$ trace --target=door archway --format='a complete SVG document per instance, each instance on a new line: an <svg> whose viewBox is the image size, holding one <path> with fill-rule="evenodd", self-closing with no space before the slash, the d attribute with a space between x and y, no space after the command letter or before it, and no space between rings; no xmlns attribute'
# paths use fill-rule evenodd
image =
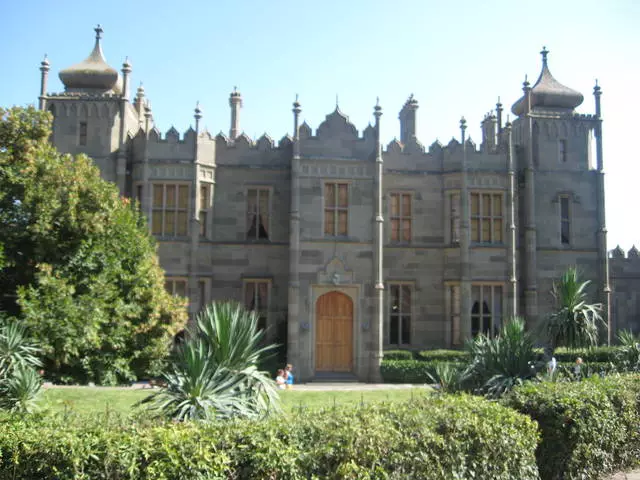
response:
<svg viewBox="0 0 640 480"><path fill-rule="evenodd" d="M341 292L333 291L319 297L316 303L316 310L315 321L316 325L315 340L315 369L319 372L351 372L353 368L353 302L350 297Z"/></svg>

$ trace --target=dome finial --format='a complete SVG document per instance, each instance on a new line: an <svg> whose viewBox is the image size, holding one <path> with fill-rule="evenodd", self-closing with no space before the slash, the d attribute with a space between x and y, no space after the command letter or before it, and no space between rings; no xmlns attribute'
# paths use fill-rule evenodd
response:
<svg viewBox="0 0 640 480"><path fill-rule="evenodd" d="M543 66L546 66L547 64L547 56L549 52L546 48L546 46L543 46L543 48L540 53L542 56Z"/></svg>
<svg viewBox="0 0 640 480"><path fill-rule="evenodd" d="M96 40L99 41L102 37L103 30L100 24L97 24L97 27L94 29L96 33Z"/></svg>

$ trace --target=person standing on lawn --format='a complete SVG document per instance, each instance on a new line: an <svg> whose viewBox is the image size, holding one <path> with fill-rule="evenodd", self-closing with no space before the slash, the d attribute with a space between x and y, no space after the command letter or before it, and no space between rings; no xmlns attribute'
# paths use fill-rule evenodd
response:
<svg viewBox="0 0 640 480"><path fill-rule="evenodd" d="M287 364L285 368L285 370L286 388L291 389L293 386L294 380L294 376L292 372L293 368L291 364Z"/></svg>

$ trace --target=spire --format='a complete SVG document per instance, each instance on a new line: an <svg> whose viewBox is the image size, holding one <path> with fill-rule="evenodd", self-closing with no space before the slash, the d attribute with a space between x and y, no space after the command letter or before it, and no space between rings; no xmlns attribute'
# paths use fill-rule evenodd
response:
<svg viewBox="0 0 640 480"><path fill-rule="evenodd" d="M601 114L601 102L600 98L602 94L601 89L602 88L598 85L598 81L596 78L595 83L595 85L593 90L593 94L595 98L596 116L596 117L600 118Z"/></svg>
<svg viewBox="0 0 640 480"><path fill-rule="evenodd" d="M231 111L230 139L235 140L240 133L240 110L243 105L243 101L241 95L238 91L236 86L234 86L229 98L229 103Z"/></svg>
<svg viewBox="0 0 640 480"><path fill-rule="evenodd" d="M503 106L500 100L500 96L498 96L496 106L497 123L498 131L498 138L499 136L499 139L503 129L502 122L502 118Z"/></svg>
<svg viewBox="0 0 640 480"><path fill-rule="evenodd" d="M550 51L546 49L546 46L543 46L543 48L540 53L542 57L543 68L546 67L547 67L547 56L549 52Z"/></svg>
<svg viewBox="0 0 640 480"><path fill-rule="evenodd" d="M46 95L48 77L48 73L50 69L50 65L46 53L41 63L40 69L41 73L41 84L39 102L39 109L44 111L45 107L46 99L44 98Z"/></svg>
<svg viewBox="0 0 640 480"><path fill-rule="evenodd" d="M461 140L461 144L464 145L465 141L465 132L467 127L466 124L467 122L463 115L460 120Z"/></svg>
<svg viewBox="0 0 640 480"><path fill-rule="evenodd" d="M122 83L122 98L129 98L129 76L132 70L132 68L127 56L124 61L122 65L123 82Z"/></svg>
<svg viewBox="0 0 640 480"><path fill-rule="evenodd" d="M42 59L40 70L44 72L48 72L50 69L50 63L49 63L47 54L45 54L43 60Z"/></svg>
<svg viewBox="0 0 640 480"><path fill-rule="evenodd" d="M400 126L401 130L400 135L400 139L403 144L407 144L412 139L416 138L416 124L417 110L419 107L418 102L414 97L413 93L408 97L399 114Z"/></svg>
<svg viewBox="0 0 640 480"><path fill-rule="evenodd" d="M97 24L96 28L94 30L96 33L96 42L99 43L99 42L102 37L103 30L100 24Z"/></svg>

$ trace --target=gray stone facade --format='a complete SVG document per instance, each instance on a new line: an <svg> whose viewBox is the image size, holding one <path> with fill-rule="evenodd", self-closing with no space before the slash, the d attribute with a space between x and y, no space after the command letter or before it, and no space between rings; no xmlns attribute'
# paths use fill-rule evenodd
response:
<svg viewBox="0 0 640 480"><path fill-rule="evenodd" d="M131 67L126 61L116 82L102 56L99 29L93 53L83 64L64 70L65 93L45 93L49 64L43 61L40 106L54 116L53 143L62 152L85 152L95 160L105 178L116 183L124 195L138 198L159 244L159 255L171 290L190 299L190 313L194 315L205 301L235 299L261 311L270 339L287 343L289 360L302 380L337 372L352 374L361 380L377 380L382 348L456 347L477 331L494 332L506 317L522 313L532 325L551 310L551 284L568 266L578 265L584 277L593 280L594 292L608 307L610 292L606 239L599 86L595 88L596 114L575 114L583 96L559 84L549 73L545 49L541 77L532 88L525 81L523 97L514 106L515 121L504 123L501 103L482 122L483 140L479 146L465 137L466 122L462 119L459 139L425 148L416 137L417 100L410 97L400 111L400 138L382 147L378 132L383 110L376 104L372 123L360 133L337 106L314 131L306 122L300 124L301 104L293 103L294 135L275 141L266 135L254 141L240 132L241 94L235 90L230 94L231 122L228 136L200 131L200 108L194 112L196 127L180 136L173 128L163 135L155 128L152 112L142 87L130 103L128 89ZM616 258L612 259L615 325L638 329L640 322L635 293L640 271L638 258ZM352 345L339 346L330 329L349 328ZM319 300L334 292L335 307L320 311ZM350 357L349 361L331 359L333 355Z"/></svg>

